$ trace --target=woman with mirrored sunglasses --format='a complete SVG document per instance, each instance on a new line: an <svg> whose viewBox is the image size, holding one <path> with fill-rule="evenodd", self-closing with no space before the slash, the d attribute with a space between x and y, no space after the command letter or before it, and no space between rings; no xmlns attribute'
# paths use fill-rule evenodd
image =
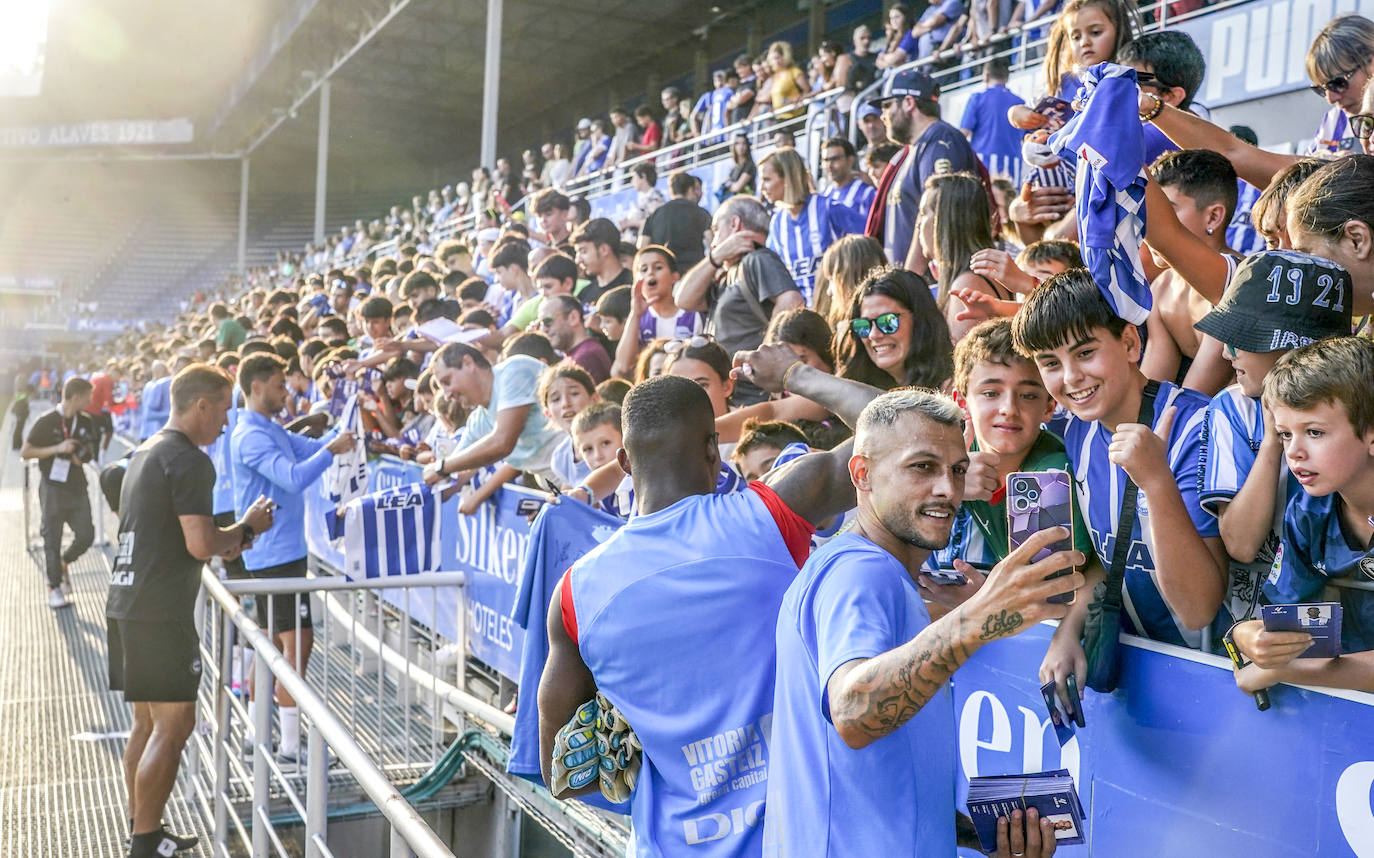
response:
<svg viewBox="0 0 1374 858"><path fill-rule="evenodd" d="M1330 21L1314 39L1306 57L1306 69L1314 92L1325 99L1331 106L1323 117L1308 151L1312 153L1362 151L1360 140L1349 119L1360 113L1360 101L1374 63L1374 21L1359 15L1343 15Z"/></svg>
<svg viewBox="0 0 1374 858"><path fill-rule="evenodd" d="M855 292L848 316L837 331L835 352L840 375L886 390L909 385L938 389L952 376L952 348L948 326L925 280L915 273L900 269L882 268L872 273Z"/></svg>

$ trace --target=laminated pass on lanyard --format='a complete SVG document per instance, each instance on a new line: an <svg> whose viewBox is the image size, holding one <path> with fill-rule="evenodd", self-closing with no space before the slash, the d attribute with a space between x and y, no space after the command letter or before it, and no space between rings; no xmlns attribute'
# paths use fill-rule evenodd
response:
<svg viewBox="0 0 1374 858"><path fill-rule="evenodd" d="M72 461L67 455L59 455L54 457L51 463L48 477L50 481L58 483L65 483L69 478ZM74 432L79 415L72 418L72 428L69 432L66 421L60 421L65 441L70 439L70 432Z"/></svg>

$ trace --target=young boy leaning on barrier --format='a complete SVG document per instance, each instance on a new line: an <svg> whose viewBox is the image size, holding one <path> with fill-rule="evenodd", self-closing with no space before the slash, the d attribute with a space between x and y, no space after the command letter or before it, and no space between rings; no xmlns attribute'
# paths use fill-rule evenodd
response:
<svg viewBox="0 0 1374 858"><path fill-rule="evenodd" d="M1320 341L1294 350L1278 361L1264 383L1264 402L1272 412L1275 432L1283 445L1286 464L1304 490L1289 503L1284 519L1281 553L1270 580L1276 602L1295 603L1322 601L1324 588L1333 580L1370 583L1374 574L1374 416L1374 341L1350 336ZM1334 658L1298 658L1313 641L1306 632L1265 632L1259 620L1239 624L1232 632L1237 648L1253 662L1236 671L1236 684L1249 694L1281 682L1374 691L1374 591L1342 588L1338 598L1343 607L1341 655Z"/></svg>
<svg viewBox="0 0 1374 858"><path fill-rule="evenodd" d="M1269 573L1280 544L1284 509L1303 490L1283 463L1283 447L1273 429L1272 414L1261 400L1265 379L1280 357L1296 347L1328 337L1348 335L1351 329L1350 276L1344 268L1328 260L1291 251L1269 250L1249 256L1239 267L1220 302L1196 324L1197 329L1218 341L1235 374L1235 382L1218 393L1208 406L1205 438L1208 452L1201 495L1202 508L1216 516L1231 565L1226 604L1236 620L1250 619L1262 595L1259 589Z"/></svg>

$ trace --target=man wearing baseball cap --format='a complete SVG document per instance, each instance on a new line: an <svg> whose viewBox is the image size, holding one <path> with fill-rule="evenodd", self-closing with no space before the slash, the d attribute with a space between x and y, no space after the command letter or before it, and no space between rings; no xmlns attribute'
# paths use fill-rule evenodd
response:
<svg viewBox="0 0 1374 858"><path fill-rule="evenodd" d="M1226 605L1237 620L1250 617L1280 544L1280 525L1289 499L1303 491L1284 465L1283 447L1273 429L1271 416L1260 400L1266 374L1288 350L1325 338L1348 335L1351 330L1351 277L1344 267L1323 258L1286 250L1268 250L1249 256L1238 268L1219 304L1194 326L1223 343L1223 353L1235 369L1236 382L1215 396L1206 414L1207 457L1200 501L1204 509L1218 517L1222 538L1231 562Z"/></svg>
<svg viewBox="0 0 1374 858"><path fill-rule="evenodd" d="M969 142L958 129L940 119L939 88L931 76L919 70L907 69L890 76L885 82L881 97L873 102L881 107L883 120L889 138L905 147L889 164L882 177L865 232L882 241L887 258L893 264L926 275L929 265L913 235L923 187L928 177L941 173L978 172L978 162Z"/></svg>

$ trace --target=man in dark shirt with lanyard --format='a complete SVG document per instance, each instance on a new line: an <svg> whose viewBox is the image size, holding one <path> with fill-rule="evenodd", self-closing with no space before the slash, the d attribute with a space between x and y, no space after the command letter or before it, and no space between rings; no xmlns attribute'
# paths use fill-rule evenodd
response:
<svg viewBox="0 0 1374 858"><path fill-rule="evenodd" d="M110 689L119 690L133 707L133 725L123 760L131 817L130 857L167 856L195 845L195 838L180 838L163 830L161 815L176 778L181 751L195 724L195 702L200 682L199 644L193 616L202 565L214 555L233 559L273 522L273 504L260 497L237 524L221 529L212 523L214 464L200 448L214 442L224 429L233 383L221 370L198 363L181 371L171 384L172 412L164 428L140 446L132 458L121 491L119 538L107 604Z"/></svg>
<svg viewBox="0 0 1374 858"><path fill-rule="evenodd" d="M35 420L21 449L23 459L38 459L41 476L39 492L46 575L49 591L49 606L55 609L68 607L71 590L67 567L78 559L92 544L94 532L83 463L95 457L99 434L95 421L86 411L93 395L90 381L74 376L64 384L61 405ZM74 540L64 553L62 547L64 524L72 529Z"/></svg>

